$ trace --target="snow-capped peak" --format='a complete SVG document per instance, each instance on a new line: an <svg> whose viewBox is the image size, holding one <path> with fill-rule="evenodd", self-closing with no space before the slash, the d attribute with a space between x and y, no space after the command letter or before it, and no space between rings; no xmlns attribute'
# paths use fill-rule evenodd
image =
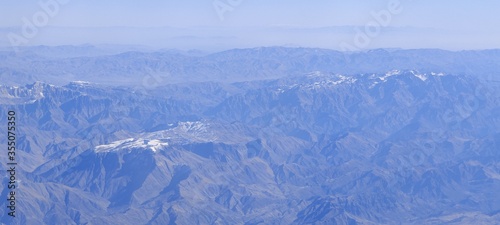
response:
<svg viewBox="0 0 500 225"><path fill-rule="evenodd" d="M414 70L410 71L414 76L422 80L422 81L426 81L428 78L427 74L421 74L416 71L412 71Z"/></svg>
<svg viewBox="0 0 500 225"><path fill-rule="evenodd" d="M379 77L379 79L385 82L388 77L399 75L401 74L401 71L399 70L394 70L387 72L383 77Z"/></svg>
<svg viewBox="0 0 500 225"><path fill-rule="evenodd" d="M128 139L127 139L116 141L106 145L100 145L95 148L96 153L97 152L105 152L116 151L120 150L140 148L144 149L148 149L154 152L155 152L165 146L169 146L168 141L167 143L165 139L152 139L134 138L130 138Z"/></svg>

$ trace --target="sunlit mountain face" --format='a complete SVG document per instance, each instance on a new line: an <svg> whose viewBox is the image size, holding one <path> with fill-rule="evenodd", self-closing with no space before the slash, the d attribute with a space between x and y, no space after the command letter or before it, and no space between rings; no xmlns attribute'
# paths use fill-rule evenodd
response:
<svg viewBox="0 0 500 225"><path fill-rule="evenodd" d="M8 224L496 224L500 219L500 97L497 80L500 51L449 52L437 50L382 50L348 54L328 50L277 48L240 49L204 55L179 52L131 52L107 55L77 56L73 55L60 58L38 54L13 57L4 52L1 76L10 80L0 86L0 123L7 124L9 110L17 114L17 212L15 220L3 212L1 222ZM2 170L2 198L9 199L7 154L0 154ZM1 138L2 146L7 146L7 139ZM30 58L31 66L21 67Z"/></svg>

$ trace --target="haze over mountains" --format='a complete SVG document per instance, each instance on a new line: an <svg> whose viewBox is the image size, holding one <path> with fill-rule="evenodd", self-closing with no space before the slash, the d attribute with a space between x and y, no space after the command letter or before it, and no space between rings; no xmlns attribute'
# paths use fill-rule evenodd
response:
<svg viewBox="0 0 500 225"><path fill-rule="evenodd" d="M1 51L0 115L6 115L7 110L16 110L19 116L18 150L20 187L18 191L19 217L13 220L6 216L4 202L0 208L1 222L9 224L497 224L500 219L500 103L498 84L500 65L500 50L454 52L439 50L373 50L365 52L347 53L321 49L275 47L231 50L215 53L163 51L135 51L119 52L86 46L61 46L56 48L39 47L23 49L20 53ZM1 163L2 187L1 198L7 199L5 163ZM6 154L0 154L1 161L6 163ZM6 124L6 116L1 116L0 122Z"/></svg>
<svg viewBox="0 0 500 225"><path fill-rule="evenodd" d="M445 71L451 74L471 75L481 77L500 77L500 50L466 51L454 52L434 49L420 50L389 50L383 49L349 53L323 49L273 47L246 49L237 49L213 53L206 53L195 51L186 52L169 50L157 51L133 51L119 52L118 47L98 47L86 45L85 46L29 47L22 49L18 52L6 51L0 52L2 63L0 67L0 76L6 84L24 84L39 81L61 85L77 80L116 85L124 85L148 83L152 76L156 85L193 81L222 81L226 82L267 79L300 75L314 71L323 71L348 74L386 72L394 69L405 70L417 70L421 72Z"/></svg>

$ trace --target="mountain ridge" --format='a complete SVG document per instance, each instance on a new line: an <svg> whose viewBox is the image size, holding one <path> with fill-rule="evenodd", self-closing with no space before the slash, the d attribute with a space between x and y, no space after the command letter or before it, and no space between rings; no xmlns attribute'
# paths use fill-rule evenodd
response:
<svg viewBox="0 0 500 225"><path fill-rule="evenodd" d="M189 224L311 224L347 223L358 224L405 223L414 224L430 223L464 224L471 223L494 224L499 218L500 207L496 191L500 184L499 148L500 96L494 85L471 76L392 69L381 73L348 74L316 71L274 79L236 82L200 82L159 86L149 89L97 85L93 83L75 82L60 86L38 82L16 88L7 86L0 87L1 113L15 109L22 124L19 136L19 177L23 185L19 193L20 219L13 222L4 217L1 221L16 224L84 224L88 223Z"/></svg>
<svg viewBox="0 0 500 225"><path fill-rule="evenodd" d="M362 52L341 52L333 50L309 48L267 47L244 49L233 49L215 53L195 54L172 51L143 52L139 51L126 51L114 54L95 55L74 57L50 58L51 47L44 48L48 56L41 55L9 52L1 52L4 59L0 65L0 76L8 85L17 85L34 82L38 80L59 85L63 85L74 80L81 80L109 85L141 86L148 89L168 84L187 82L232 82L272 79L304 74L313 71L324 71L345 74L374 73L383 73L394 69L407 70L413 70L429 73L433 71L439 71L451 74L459 74L475 76L489 80L498 81L500 65L500 50L459 51L457 52L434 49L406 50L391 50L379 49ZM56 53L60 50L54 49Z"/></svg>

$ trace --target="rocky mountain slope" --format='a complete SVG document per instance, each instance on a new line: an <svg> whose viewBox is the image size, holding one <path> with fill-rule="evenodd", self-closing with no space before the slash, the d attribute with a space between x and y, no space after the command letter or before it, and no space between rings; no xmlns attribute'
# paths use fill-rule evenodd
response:
<svg viewBox="0 0 500 225"><path fill-rule="evenodd" d="M469 76L411 70L387 70L390 72L340 74L320 71L272 79L237 82L205 82L172 84L146 89L110 86L85 82L74 82L61 86L37 82L29 85L0 87L0 115L6 115L8 110L15 110L19 116L18 151L19 164L18 217L13 220L5 214L5 204L0 208L1 222L8 224L496 224L500 219L500 200L497 193L500 188L500 96L496 85ZM5 163L2 163L1 199L7 199ZM6 154L0 154L0 161L7 162ZM6 125L6 116L1 116L0 122Z"/></svg>

